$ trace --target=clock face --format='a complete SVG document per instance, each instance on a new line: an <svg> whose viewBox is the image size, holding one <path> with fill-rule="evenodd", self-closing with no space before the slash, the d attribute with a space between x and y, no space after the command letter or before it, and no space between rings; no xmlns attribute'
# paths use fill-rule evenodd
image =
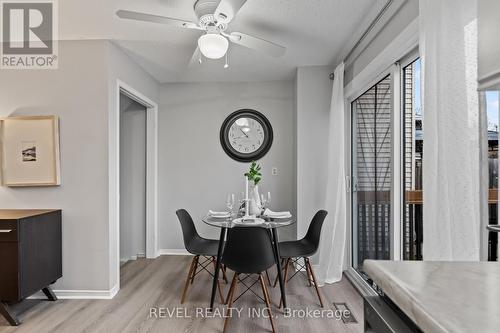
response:
<svg viewBox="0 0 500 333"><path fill-rule="evenodd" d="M251 118L242 117L236 119L231 126L229 132L229 140L232 147L238 152L247 154L252 153L256 151L261 147L264 142L265 135L263 127L258 121Z"/></svg>
<svg viewBox="0 0 500 333"><path fill-rule="evenodd" d="M247 162L261 158L268 152L272 143L272 128L266 117L260 113L254 110L245 109L234 112L224 122L221 128L221 143L223 148L230 157L238 161Z"/></svg>

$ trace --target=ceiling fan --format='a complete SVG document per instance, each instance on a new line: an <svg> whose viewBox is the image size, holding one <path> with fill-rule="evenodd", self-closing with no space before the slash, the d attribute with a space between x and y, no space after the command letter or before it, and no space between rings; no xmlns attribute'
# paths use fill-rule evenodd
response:
<svg viewBox="0 0 500 333"><path fill-rule="evenodd" d="M116 14L121 18L162 24L175 27L199 30L205 32L198 39L198 46L193 56L192 61L201 53L205 57L211 59L220 59L226 55L226 63L224 67L227 68L227 53L229 46L229 42L241 45L264 53L274 57L279 57L285 54L286 48L282 46L263 39L239 32L230 32L227 27L241 8L246 2L246 0L197 0L194 6L194 11L198 18L198 23L187 21L180 19L125 10L118 10ZM201 63L201 56L199 60Z"/></svg>

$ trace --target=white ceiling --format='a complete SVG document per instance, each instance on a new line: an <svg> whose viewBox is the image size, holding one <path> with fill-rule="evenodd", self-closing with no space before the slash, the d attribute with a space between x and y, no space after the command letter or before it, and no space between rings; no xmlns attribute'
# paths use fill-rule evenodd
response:
<svg viewBox="0 0 500 333"><path fill-rule="evenodd" d="M287 47L287 53L282 58L273 58L238 45L231 44L228 55L230 68L223 69L223 60L209 60L188 68L189 62L196 47L197 38L202 34L198 31L168 27L157 24L118 19L115 14L117 9L127 9L193 21L197 21L193 8L195 0L65 0L59 2L59 39L112 39L140 65L160 82L231 81L258 81L279 80L292 78L298 66L334 64L341 59L361 34L387 0L248 0L229 26L229 31L238 31L269 40Z"/></svg>

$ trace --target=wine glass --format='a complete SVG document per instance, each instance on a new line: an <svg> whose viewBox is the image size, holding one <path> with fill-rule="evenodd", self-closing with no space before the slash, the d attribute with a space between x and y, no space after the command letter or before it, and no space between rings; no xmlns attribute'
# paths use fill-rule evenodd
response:
<svg viewBox="0 0 500 333"><path fill-rule="evenodd" d="M267 194L266 203L269 207L270 206L271 200L271 193L268 191Z"/></svg>
<svg viewBox="0 0 500 333"><path fill-rule="evenodd" d="M231 214L234 206L235 201L235 197L233 193L227 195L226 205L229 210L229 211Z"/></svg>
<svg viewBox="0 0 500 333"><path fill-rule="evenodd" d="M264 194L261 193L260 196L261 205L261 209L264 210L267 208L267 199L264 195Z"/></svg>

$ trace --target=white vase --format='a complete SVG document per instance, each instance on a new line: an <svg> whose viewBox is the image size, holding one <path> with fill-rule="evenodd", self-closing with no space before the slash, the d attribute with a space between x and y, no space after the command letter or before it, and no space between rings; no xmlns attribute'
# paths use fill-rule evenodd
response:
<svg viewBox="0 0 500 333"><path fill-rule="evenodd" d="M258 185L255 185L252 190L252 192L250 198L250 204L249 208L250 208L249 214L252 215L260 215L261 206L261 202L259 192Z"/></svg>

